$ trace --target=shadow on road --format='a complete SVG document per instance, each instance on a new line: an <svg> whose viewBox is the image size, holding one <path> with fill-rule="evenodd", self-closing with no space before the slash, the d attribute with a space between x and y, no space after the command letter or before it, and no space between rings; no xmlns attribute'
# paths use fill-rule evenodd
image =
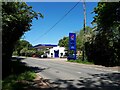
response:
<svg viewBox="0 0 120 90"><path fill-rule="evenodd" d="M49 82L52 87L48 88L50 89L46 88L49 90L54 90L63 89L70 90L74 90L79 88L81 90L120 90L120 73L109 73L105 74L88 74L93 77L87 78L80 77L79 80L70 79L68 78L67 80L61 79L57 79L51 82L51 80L49 79L42 80L45 82ZM37 73L42 71L46 69L47 68L42 68L38 67L26 66L28 65L24 62L22 62L20 61L26 59L24 58L16 58L14 57L12 62L13 64L13 72L17 74L19 74L26 71L27 70L31 70L36 72ZM38 87L40 86L35 87L37 86L33 87L34 88L30 90L41 90L43 89ZM64 85L65 85L65 87L61 86ZM39 81L40 83L39 79L37 82Z"/></svg>
<svg viewBox="0 0 120 90"><path fill-rule="evenodd" d="M21 61L25 59L26 58L16 57L12 57L12 63L11 61L12 70L12 74L17 74L15 75L20 74L26 71L33 71L37 73L42 71L46 69L44 68L37 67L29 66L24 62Z"/></svg>
<svg viewBox="0 0 120 90"><path fill-rule="evenodd" d="M44 68L29 66L24 62L24 59L26 58L16 57L12 57L11 60L11 72L10 76L9 76L5 78L3 84L2 82L3 90L10 90L8 89L13 90L34 90L38 88L34 85L38 84L42 84L42 80L40 78L38 81L34 80L34 76L36 80L37 75L36 77L34 73L31 72L37 72L35 73L40 72L46 69ZM39 89L43 86L45 85L41 85L40 87L39 85ZM31 86L32 88L32 89L30 88Z"/></svg>
<svg viewBox="0 0 120 90"><path fill-rule="evenodd" d="M93 73L92 78L86 78L80 77L80 79L78 80L67 80L57 79L56 81L52 82L51 83L49 79L48 82L50 82L54 89L57 88L55 89L59 88L63 88L62 87L61 85L65 84L66 86L65 88L69 90L77 89L78 88L82 90L120 90L120 73L109 73L105 74L94 74Z"/></svg>

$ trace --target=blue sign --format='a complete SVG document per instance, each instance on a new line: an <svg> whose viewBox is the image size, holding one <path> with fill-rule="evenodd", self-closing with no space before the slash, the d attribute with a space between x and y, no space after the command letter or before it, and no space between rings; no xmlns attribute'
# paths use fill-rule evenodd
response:
<svg viewBox="0 0 120 90"><path fill-rule="evenodd" d="M72 59L76 60L76 34L74 33L69 33L69 51L73 51L75 53L69 54L68 59L68 60Z"/></svg>
<svg viewBox="0 0 120 90"><path fill-rule="evenodd" d="M76 50L76 34L74 33L69 33L69 49L72 50Z"/></svg>

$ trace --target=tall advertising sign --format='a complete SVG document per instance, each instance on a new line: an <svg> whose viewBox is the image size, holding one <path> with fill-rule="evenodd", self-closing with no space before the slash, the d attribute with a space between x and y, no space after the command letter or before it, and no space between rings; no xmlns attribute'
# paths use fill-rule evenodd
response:
<svg viewBox="0 0 120 90"><path fill-rule="evenodd" d="M69 52L74 52L71 54L69 54L68 59L74 59L75 61L76 57L76 34L74 33L69 33Z"/></svg>

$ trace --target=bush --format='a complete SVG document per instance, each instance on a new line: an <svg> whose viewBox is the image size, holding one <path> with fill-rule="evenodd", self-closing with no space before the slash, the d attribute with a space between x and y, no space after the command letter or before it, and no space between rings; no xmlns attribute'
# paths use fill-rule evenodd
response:
<svg viewBox="0 0 120 90"><path fill-rule="evenodd" d="M14 51L12 55L18 56L16 55L18 55L17 51Z"/></svg>
<svg viewBox="0 0 120 90"><path fill-rule="evenodd" d="M37 52L34 50L28 50L25 52L26 56L31 57Z"/></svg>
<svg viewBox="0 0 120 90"><path fill-rule="evenodd" d="M92 62L84 61L77 59L79 60L68 60L68 62L73 62L85 64L95 64Z"/></svg>
<svg viewBox="0 0 120 90"><path fill-rule="evenodd" d="M43 51L37 51L36 54L36 56L41 57L41 55L45 54L44 53Z"/></svg>
<svg viewBox="0 0 120 90"><path fill-rule="evenodd" d="M2 83L4 83L1 85L3 85L2 89L5 90L23 90L25 86L28 86L28 83L24 83L22 82L23 80L27 82L28 81L32 81L36 76L36 74L35 73L30 71L27 71L23 73L17 76L18 75L11 75L5 79Z"/></svg>
<svg viewBox="0 0 120 90"><path fill-rule="evenodd" d="M82 55L77 56L78 59L81 60L82 60Z"/></svg>
<svg viewBox="0 0 120 90"><path fill-rule="evenodd" d="M26 53L28 49L27 48L23 48L20 52L21 57L22 56L26 56Z"/></svg>
<svg viewBox="0 0 120 90"><path fill-rule="evenodd" d="M36 50L28 50L27 48L23 48L20 52L21 55L24 56L32 57L36 52Z"/></svg>

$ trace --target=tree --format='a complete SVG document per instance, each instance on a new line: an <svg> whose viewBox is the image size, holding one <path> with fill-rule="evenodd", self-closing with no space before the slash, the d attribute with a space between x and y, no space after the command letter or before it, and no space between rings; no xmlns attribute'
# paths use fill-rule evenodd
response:
<svg viewBox="0 0 120 90"><path fill-rule="evenodd" d="M20 50L20 55L22 56L26 56L30 57L34 55L34 53L35 55L37 51L33 49L29 49L26 47L24 47L24 48Z"/></svg>
<svg viewBox="0 0 120 90"><path fill-rule="evenodd" d="M66 48L67 51L69 46L68 47L69 40L68 42L69 38L70 37L62 37L64 38L60 39L58 45L62 47L64 47Z"/></svg>
<svg viewBox="0 0 120 90"><path fill-rule="evenodd" d="M86 31L84 36L84 30L82 28L77 34L77 48L78 50L82 50L83 48L83 43L84 45L83 41L84 39L84 42L89 42L90 41L93 34L93 30L92 32L93 29L91 27L87 26L85 28Z"/></svg>
<svg viewBox="0 0 120 90"><path fill-rule="evenodd" d="M14 51L18 53L16 54L20 56L20 51L24 48L30 49L32 46L28 41L24 40L18 40L16 44L15 45L15 49L14 47L15 50Z"/></svg>
<svg viewBox="0 0 120 90"><path fill-rule="evenodd" d="M91 23L95 23L97 26L95 38L93 39L92 43L91 43L88 45L91 50L89 50L89 53L91 53L91 55L87 56L95 62L95 64L99 64L103 65L108 66L120 65L120 45L119 47L120 43L120 18L119 20L120 16L120 2L106 2L108 3L103 2L99 2L97 7L94 9L94 13L97 15L94 17L94 21Z"/></svg>
<svg viewBox="0 0 120 90"><path fill-rule="evenodd" d="M3 68L2 66L3 72L4 70L2 77L3 75L3 78L10 74L11 70L10 68L11 66L10 67L12 53L14 48L14 46L17 40L21 39L20 38L25 32L30 30L31 22L32 24L32 19L34 18L38 19L39 16L43 18L43 17L41 13L37 13L31 9L33 8L32 7L27 5L26 3L22 2L2 2L2 22L3 20L2 25L2 40L3 38L2 43L2 64Z"/></svg>
<svg viewBox="0 0 120 90"><path fill-rule="evenodd" d="M24 47L24 48L20 50L20 54L23 56L27 56L26 55L28 51L28 48Z"/></svg>
<svg viewBox="0 0 120 90"><path fill-rule="evenodd" d="M83 47L83 41L84 39L86 43L87 42L91 41L92 37L94 34L92 30L93 30L91 27L87 26L84 28L86 29L85 36L84 38L84 31L82 28L79 32L75 33L77 34L76 37L76 43L77 51L82 51ZM62 47L65 47L68 51L69 45L69 37L62 37L64 38L60 39L58 45Z"/></svg>
<svg viewBox="0 0 120 90"><path fill-rule="evenodd" d="M92 36L94 35L94 33L92 28L88 26L85 27L85 35L84 35L84 28L82 29L77 33L77 39L76 39L76 43L77 43L77 51L80 51L80 52L83 51L83 48L85 48L85 51L84 50L85 54L84 54L84 59L86 59L87 50L88 48L86 46L88 42L91 42ZM84 53L82 52L82 54L81 54L82 56L79 56L80 57L80 59L83 59L83 55L82 55ZM84 45L85 45L85 46Z"/></svg>

